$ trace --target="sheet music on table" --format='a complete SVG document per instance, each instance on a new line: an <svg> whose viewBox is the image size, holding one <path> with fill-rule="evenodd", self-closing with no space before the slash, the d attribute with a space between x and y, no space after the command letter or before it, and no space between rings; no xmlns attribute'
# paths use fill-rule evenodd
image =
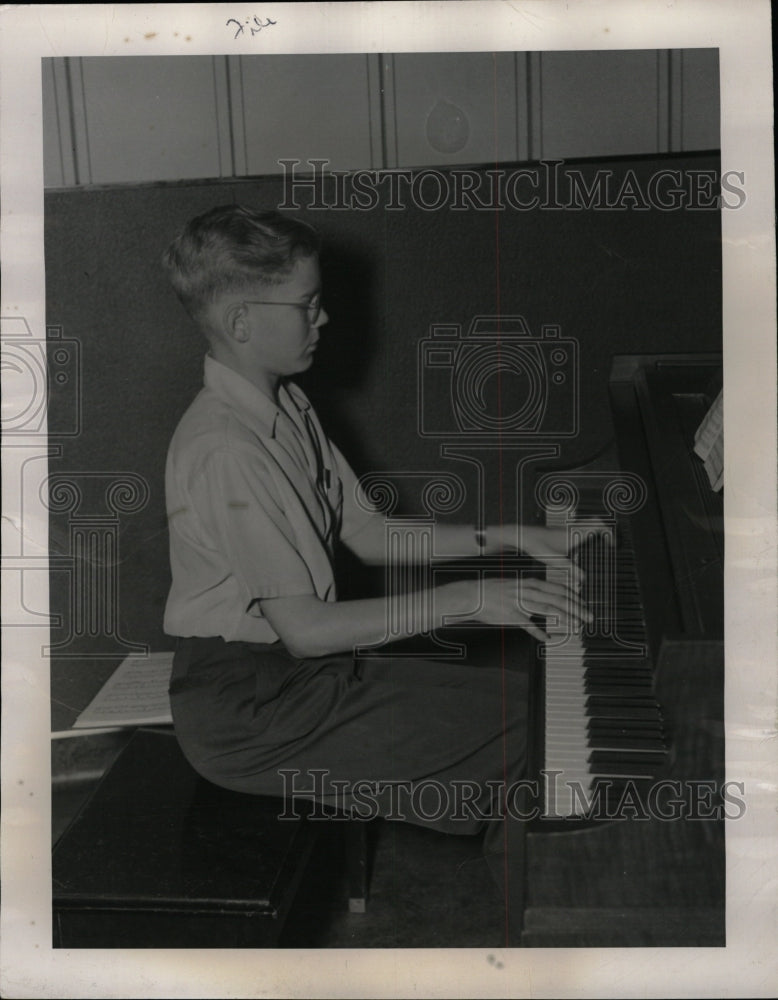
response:
<svg viewBox="0 0 778 1000"><path fill-rule="evenodd" d="M173 724L168 695L168 687L172 669L173 651L151 653L146 656L128 656L118 667L74 723L74 728L81 729L127 726Z"/></svg>
<svg viewBox="0 0 778 1000"><path fill-rule="evenodd" d="M717 491L721 490L723 483L723 455L724 451L723 430L723 390L721 390L706 415L695 434L694 452L702 459L712 488Z"/></svg>

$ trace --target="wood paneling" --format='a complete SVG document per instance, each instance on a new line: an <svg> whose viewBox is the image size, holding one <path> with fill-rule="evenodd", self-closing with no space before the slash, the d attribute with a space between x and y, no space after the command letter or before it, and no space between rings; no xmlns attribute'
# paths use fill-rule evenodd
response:
<svg viewBox="0 0 778 1000"><path fill-rule="evenodd" d="M483 53L447 53L401 54L393 56L390 63L391 87L386 88L387 99L394 102L395 134L387 136L387 145L390 152L388 166L420 166L464 163L513 161L518 159L516 61L514 53ZM521 127L526 129L526 116L522 113Z"/></svg>
<svg viewBox="0 0 778 1000"><path fill-rule="evenodd" d="M378 166L371 161L371 117L376 115L377 107L371 109L368 66L368 57L362 54L340 55L277 55L242 57L240 61L239 81L246 155L246 173L250 175L282 173L278 159L299 159L304 167L309 159L325 159L329 161L327 169L345 170Z"/></svg>
<svg viewBox="0 0 778 1000"><path fill-rule="evenodd" d="M681 118L681 149L685 151L709 149L718 149L720 145L720 129L719 70L718 49L688 49L680 51L682 87L680 114Z"/></svg>
<svg viewBox="0 0 778 1000"><path fill-rule="evenodd" d="M218 108L215 69L216 57L155 57L91 58L79 60L82 69L86 130L88 181L95 184L219 177L232 174L231 164L220 144L223 132L218 123L224 112Z"/></svg>
<svg viewBox="0 0 778 1000"><path fill-rule="evenodd" d="M70 105L66 80L66 60L62 58L42 60L42 110L44 126L43 163L45 187L55 187L70 186L75 183L72 136L69 114Z"/></svg>
<svg viewBox="0 0 778 1000"><path fill-rule="evenodd" d="M542 117L541 132L542 149L534 153L544 158L555 158L634 154L658 151L658 60L656 50L632 51L545 52L540 55L541 113Z"/></svg>
<svg viewBox="0 0 778 1000"><path fill-rule="evenodd" d="M46 187L281 174L280 159L326 160L328 169L342 170L437 166L714 149L719 147L718 52L714 49L606 51L433 53L184 57L69 58L43 60L44 167Z"/></svg>

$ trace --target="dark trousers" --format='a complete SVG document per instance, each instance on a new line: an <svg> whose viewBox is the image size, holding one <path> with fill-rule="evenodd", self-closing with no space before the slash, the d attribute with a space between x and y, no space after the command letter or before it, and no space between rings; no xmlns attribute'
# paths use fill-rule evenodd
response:
<svg viewBox="0 0 778 1000"><path fill-rule="evenodd" d="M402 656L359 658L341 655L298 661L283 646L224 641L220 638L181 638L175 655L170 694L175 730L183 751L195 769L214 784L252 794L307 797L364 815L406 820L453 834L473 834L484 830L484 853L503 895L507 924L520 922L524 876L524 830L513 809L505 809L506 795L525 774L527 751L526 637L480 630L469 643L466 662Z"/></svg>

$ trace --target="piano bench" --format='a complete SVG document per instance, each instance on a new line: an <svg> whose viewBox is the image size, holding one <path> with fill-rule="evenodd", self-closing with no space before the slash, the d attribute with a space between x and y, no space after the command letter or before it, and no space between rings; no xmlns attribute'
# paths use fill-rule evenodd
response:
<svg viewBox="0 0 778 1000"><path fill-rule="evenodd" d="M198 776L184 758L173 733L138 729L56 845L52 857L53 885L53 946L67 948L275 947L323 822L309 818L310 804L295 802L296 819L279 819L284 803L278 798L231 792L217 787ZM349 882L349 908L353 913L366 911L366 822L341 818L346 847Z"/></svg>

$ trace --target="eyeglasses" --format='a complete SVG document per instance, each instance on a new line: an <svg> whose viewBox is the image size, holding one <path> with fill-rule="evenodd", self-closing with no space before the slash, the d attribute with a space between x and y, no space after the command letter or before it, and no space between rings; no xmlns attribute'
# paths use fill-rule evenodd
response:
<svg viewBox="0 0 778 1000"><path fill-rule="evenodd" d="M243 300L243 305L256 304L287 306L291 306L306 311L308 315L308 322L314 325L321 315L322 307L321 296L317 294L309 303L281 301L257 300Z"/></svg>

